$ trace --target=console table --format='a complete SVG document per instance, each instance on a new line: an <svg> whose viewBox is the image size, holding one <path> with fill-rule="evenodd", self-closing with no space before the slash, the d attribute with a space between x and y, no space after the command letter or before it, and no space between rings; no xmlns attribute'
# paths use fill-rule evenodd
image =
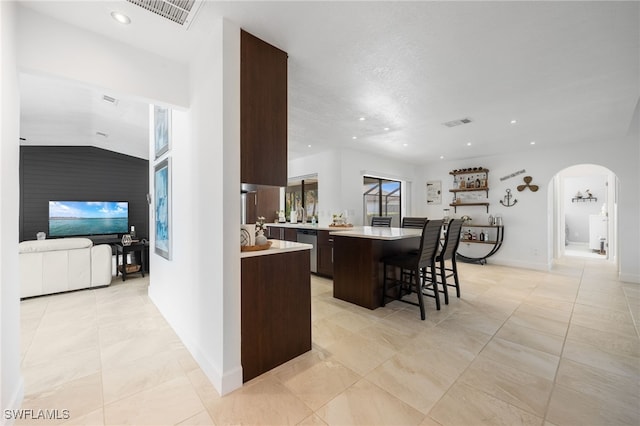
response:
<svg viewBox="0 0 640 426"><path fill-rule="evenodd" d="M142 277L144 277L144 261L146 252L150 244L146 243L138 242L127 246L125 246L120 243L115 244L116 252L116 277L121 271L122 275L122 280L125 281L127 276L132 273L141 273ZM139 253L138 259L140 267L138 271L128 273L126 268L127 264L126 260L129 253ZM120 271L120 256L121 254L123 259L122 264L122 270Z"/></svg>
<svg viewBox="0 0 640 426"><path fill-rule="evenodd" d="M487 230L487 236L485 240L473 240L462 238L458 247L457 258L462 261L470 263L486 264L487 260L486 259L496 253L502 245L504 237L504 225L476 225L466 224L462 226L462 231L464 234L466 228L482 228ZM488 249L485 253L473 255L465 255L460 253L460 248L465 244L484 244Z"/></svg>

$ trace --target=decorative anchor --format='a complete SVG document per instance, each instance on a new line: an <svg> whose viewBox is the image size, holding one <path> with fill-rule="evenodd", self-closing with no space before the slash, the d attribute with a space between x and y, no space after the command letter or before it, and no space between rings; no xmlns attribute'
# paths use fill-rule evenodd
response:
<svg viewBox="0 0 640 426"><path fill-rule="evenodd" d="M531 184L532 178L531 176L525 176L523 179L525 183L526 184L517 186L517 191L521 192L528 187L532 192L537 192L539 188L538 185Z"/></svg>
<svg viewBox="0 0 640 426"><path fill-rule="evenodd" d="M517 199L513 199L513 201L511 204L511 199L513 196L511 195L511 191L510 189L506 189L506 194L504 197L504 201L502 200L500 200L500 202L503 206L510 207L514 206L517 202Z"/></svg>

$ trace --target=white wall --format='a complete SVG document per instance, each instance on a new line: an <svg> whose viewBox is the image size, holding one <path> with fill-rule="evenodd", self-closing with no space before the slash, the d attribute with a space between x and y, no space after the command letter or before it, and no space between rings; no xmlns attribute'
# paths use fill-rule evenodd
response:
<svg viewBox="0 0 640 426"><path fill-rule="evenodd" d="M548 207L548 198L552 179L561 170L577 164L595 164L608 168L619 178L618 225L621 231L618 242L619 254L620 280L640 283L639 251L637 242L640 238L640 194L638 190L640 154L637 131L629 136L614 140L563 146L544 149L540 146L530 147L526 151L456 162L441 162L425 165L422 180L443 180L443 204L449 202L448 191L452 186L452 179L448 172L459 168L483 166L489 169L489 190L490 214L502 215L505 226L504 246L490 259L491 263L536 269L549 269L552 255L547 231L552 224L552 216ZM426 206L426 194L419 194L414 206L422 206L421 213L434 218L442 217L442 206ZM483 207L458 208L457 218L466 213L481 223L485 223L488 215ZM539 192L517 192L516 187L523 183L522 176L533 176L533 183L540 187ZM499 204L509 187L519 202L513 207L507 208ZM525 168L526 173L501 181L500 177L505 176Z"/></svg>
<svg viewBox="0 0 640 426"><path fill-rule="evenodd" d="M18 59L20 67L31 72L52 75L110 89L134 97L175 107L171 154L173 173L173 259L168 261L152 253L150 257L151 274L149 295L193 355L219 392L225 393L242 385L240 361L240 315L239 204L240 196L239 162L239 28L221 20L211 24L210 42L192 64L180 64L108 39L19 7L18 45L20 52ZM3 208L18 205L16 178L14 204L3 197ZM76 61L90 62L87 57L99 62L100 69ZM17 136L14 169L18 173ZM17 233L11 250L17 254ZM17 334L19 321L11 324ZM18 231L16 210L14 232ZM2 241L12 241L3 234ZM6 173L11 177L11 168Z"/></svg>
<svg viewBox="0 0 640 426"><path fill-rule="evenodd" d="M601 175L567 176L563 178L564 190L561 202L564 203L565 224L568 226L568 240L574 242L589 243L589 216L600 214L603 203L607 203L607 176L603 174ZM579 191L585 199L587 197L586 190L587 188L597 200L573 201Z"/></svg>
<svg viewBox="0 0 640 426"><path fill-rule="evenodd" d="M332 214L341 212L345 209L342 205L341 192L341 183L342 181L340 168L341 160L339 153L335 151L329 151L295 160L288 161L288 174L289 178L294 178L307 175L317 174L318 184L318 224L321 226L328 226L332 220Z"/></svg>
<svg viewBox="0 0 640 426"><path fill-rule="evenodd" d="M113 93L127 94L142 99L157 99L169 104L187 106L189 101L188 80L184 76L188 73L185 65L110 39L100 35L69 25L26 8L20 8L18 16L18 59L21 71L41 73L87 83L93 86L109 89Z"/></svg>
<svg viewBox="0 0 640 426"><path fill-rule="evenodd" d="M189 110L184 112L174 111L172 132L173 144L169 154L172 159L172 221L173 259L169 261L153 253L150 258L152 275L149 295L178 334L219 392L224 394L242 385L242 371L240 363L240 251L238 233L240 223L239 82L240 29L227 21L220 20L211 24L211 41L190 66L191 102Z"/></svg>
<svg viewBox="0 0 640 426"><path fill-rule="evenodd" d="M318 174L319 225L326 226L332 221L332 214L347 211L349 216L349 221L355 225L363 225L363 176L366 175L396 179L411 183L408 190L408 208L403 211L403 216L414 215L414 211L411 207L412 191L416 186L414 182L419 174L419 168L413 165L379 156L345 149L337 151L330 151L289 161L288 167L288 174L289 178L312 174Z"/></svg>
<svg viewBox="0 0 640 426"><path fill-rule="evenodd" d="M4 409L18 409L22 401L24 391L22 378L20 372L20 354L19 327L20 321L18 257L18 221L19 189L18 185L19 145L19 115L20 107L16 66L15 31L15 3L0 2L0 160L0 241L0 407L2 411L2 424L12 424L13 420L5 419Z"/></svg>

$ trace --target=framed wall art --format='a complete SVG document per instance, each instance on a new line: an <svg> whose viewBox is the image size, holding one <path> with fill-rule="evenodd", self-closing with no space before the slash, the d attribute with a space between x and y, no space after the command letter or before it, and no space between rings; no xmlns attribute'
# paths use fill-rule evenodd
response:
<svg viewBox="0 0 640 426"><path fill-rule="evenodd" d="M155 166L154 181L155 207L155 253L171 261L171 234L172 230L171 217L171 159L167 157Z"/></svg>
<svg viewBox="0 0 640 426"><path fill-rule="evenodd" d="M171 128L171 109L155 105L154 108L154 135L155 157L157 159L170 150Z"/></svg>
<svg viewBox="0 0 640 426"><path fill-rule="evenodd" d="M427 205L437 205L441 204L442 195L441 190L442 185L441 181L429 181L426 183L427 191Z"/></svg>

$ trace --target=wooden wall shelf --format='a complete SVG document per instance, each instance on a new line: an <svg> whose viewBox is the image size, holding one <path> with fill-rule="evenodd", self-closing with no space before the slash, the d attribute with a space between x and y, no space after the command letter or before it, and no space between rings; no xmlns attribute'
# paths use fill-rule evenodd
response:
<svg viewBox="0 0 640 426"><path fill-rule="evenodd" d="M453 207L454 207L454 213L457 212L457 207L472 206L485 206L488 214L490 203L486 202L470 203L465 202L463 203L450 203L449 205Z"/></svg>
<svg viewBox="0 0 640 426"><path fill-rule="evenodd" d="M574 197L573 199L572 197L572 202L597 202L597 197Z"/></svg>

